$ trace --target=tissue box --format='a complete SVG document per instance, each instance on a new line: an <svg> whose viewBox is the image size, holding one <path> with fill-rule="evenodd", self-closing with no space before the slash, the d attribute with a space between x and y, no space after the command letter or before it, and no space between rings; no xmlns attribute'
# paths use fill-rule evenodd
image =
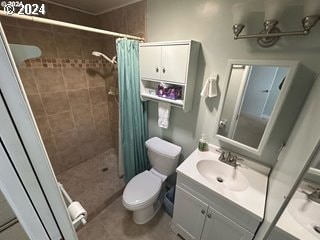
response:
<svg viewBox="0 0 320 240"><path fill-rule="evenodd" d="M156 95L156 89L149 88L145 88L145 92L150 95Z"/></svg>
<svg viewBox="0 0 320 240"><path fill-rule="evenodd" d="M175 100L177 99L181 99L182 95L182 88L181 86L167 85L159 85L157 91L157 95L160 97L167 98Z"/></svg>

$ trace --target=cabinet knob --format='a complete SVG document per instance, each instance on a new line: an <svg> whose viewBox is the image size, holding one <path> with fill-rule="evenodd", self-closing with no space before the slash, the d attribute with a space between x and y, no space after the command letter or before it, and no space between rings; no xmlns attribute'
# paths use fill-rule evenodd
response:
<svg viewBox="0 0 320 240"><path fill-rule="evenodd" d="M159 72L159 68L157 67L155 67L155 71L158 73Z"/></svg>
<svg viewBox="0 0 320 240"><path fill-rule="evenodd" d="M201 211L202 214L205 214L205 210L203 208Z"/></svg>
<svg viewBox="0 0 320 240"><path fill-rule="evenodd" d="M207 216L208 218L212 218L212 214L210 213L208 213Z"/></svg>
<svg viewBox="0 0 320 240"><path fill-rule="evenodd" d="M162 67L162 72L165 73L166 71L165 67Z"/></svg>

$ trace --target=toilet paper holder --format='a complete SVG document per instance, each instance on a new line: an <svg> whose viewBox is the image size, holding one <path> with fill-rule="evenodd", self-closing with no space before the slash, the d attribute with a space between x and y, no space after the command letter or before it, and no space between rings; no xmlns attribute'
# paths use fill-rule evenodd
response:
<svg viewBox="0 0 320 240"><path fill-rule="evenodd" d="M88 222L86 221L87 217L87 213L80 203L76 201L73 201L69 195L66 191L61 183L58 183L58 186L63 196L68 203L67 202L68 208L68 212L72 221L72 223L75 229L82 223L84 225ZM81 208L78 213L74 214L70 208L73 204L75 204Z"/></svg>

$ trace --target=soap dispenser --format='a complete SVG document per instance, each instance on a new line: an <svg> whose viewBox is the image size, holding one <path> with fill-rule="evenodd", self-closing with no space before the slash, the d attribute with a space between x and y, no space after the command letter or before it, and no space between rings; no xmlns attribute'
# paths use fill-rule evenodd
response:
<svg viewBox="0 0 320 240"><path fill-rule="evenodd" d="M206 140L206 136L203 132L201 139L199 141L198 147L199 151L207 151L208 149L208 144Z"/></svg>

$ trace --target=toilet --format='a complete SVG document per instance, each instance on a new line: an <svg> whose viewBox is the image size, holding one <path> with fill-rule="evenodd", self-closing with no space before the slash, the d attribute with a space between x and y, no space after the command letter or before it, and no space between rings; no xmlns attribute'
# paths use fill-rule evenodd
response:
<svg viewBox="0 0 320 240"><path fill-rule="evenodd" d="M122 203L127 210L133 211L133 219L136 224L145 224L153 218L162 205L165 193L165 181L168 176L175 172L176 167L177 167L181 151L181 147L156 137L146 140L145 146L146 145L148 157L152 168L141 173L132 178L127 185L124 190L122 198Z"/></svg>

